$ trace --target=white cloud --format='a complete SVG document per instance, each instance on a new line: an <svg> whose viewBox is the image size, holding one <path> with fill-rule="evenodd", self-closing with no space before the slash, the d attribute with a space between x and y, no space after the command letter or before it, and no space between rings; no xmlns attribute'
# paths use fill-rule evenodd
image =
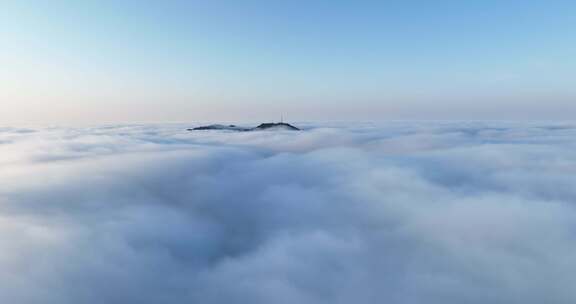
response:
<svg viewBox="0 0 576 304"><path fill-rule="evenodd" d="M461 123L407 123L306 126L305 132L187 132L182 125L142 125L81 128L0 128L0 302L11 303L471 303L573 303L576 299L571 278L576 268L575 160L576 126L566 124Z"/></svg>

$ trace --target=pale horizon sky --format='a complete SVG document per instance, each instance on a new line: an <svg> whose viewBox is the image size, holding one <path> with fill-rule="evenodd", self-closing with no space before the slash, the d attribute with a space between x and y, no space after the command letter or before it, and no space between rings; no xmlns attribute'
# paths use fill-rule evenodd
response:
<svg viewBox="0 0 576 304"><path fill-rule="evenodd" d="M576 35L576 1L417 1L182 1L173 0L161 1L74 1L8 0L0 3L0 103L0 124L27 123L219 121L267 121L277 119L282 113L289 120L359 120L514 119L568 120L576 110Z"/></svg>

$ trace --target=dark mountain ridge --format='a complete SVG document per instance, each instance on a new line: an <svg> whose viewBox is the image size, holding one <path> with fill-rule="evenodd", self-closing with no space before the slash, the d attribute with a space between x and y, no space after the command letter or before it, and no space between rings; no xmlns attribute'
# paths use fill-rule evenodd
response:
<svg viewBox="0 0 576 304"><path fill-rule="evenodd" d="M224 130L244 132L264 130L282 130L299 131L302 130L290 124L282 122L276 123L263 123L253 128L247 128L239 127L235 125L227 125L215 124L211 125L203 126L187 129L189 131L214 130Z"/></svg>

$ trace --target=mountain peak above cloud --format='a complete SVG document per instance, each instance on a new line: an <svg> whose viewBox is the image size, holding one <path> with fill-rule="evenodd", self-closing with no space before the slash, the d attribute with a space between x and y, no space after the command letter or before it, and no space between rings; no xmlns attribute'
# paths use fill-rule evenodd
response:
<svg viewBox="0 0 576 304"><path fill-rule="evenodd" d="M247 128L239 127L235 125L229 125L215 124L203 126L187 129L188 131L209 130L225 130L246 132L250 131L271 130L284 130L297 131L302 130L290 124L282 122L277 123L263 123L255 127L251 128Z"/></svg>

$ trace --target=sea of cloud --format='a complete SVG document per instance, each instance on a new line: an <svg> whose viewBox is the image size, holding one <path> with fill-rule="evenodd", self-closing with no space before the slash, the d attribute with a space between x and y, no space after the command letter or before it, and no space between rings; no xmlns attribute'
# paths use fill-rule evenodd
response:
<svg viewBox="0 0 576 304"><path fill-rule="evenodd" d="M187 132L184 125L116 125L85 127L0 127L0 303L28 304L165 303L293 303L388 303L392 304L441 303L576 303L576 123L434 122L392 122L381 124L303 124L305 132L273 131L246 132L212 131Z"/></svg>

